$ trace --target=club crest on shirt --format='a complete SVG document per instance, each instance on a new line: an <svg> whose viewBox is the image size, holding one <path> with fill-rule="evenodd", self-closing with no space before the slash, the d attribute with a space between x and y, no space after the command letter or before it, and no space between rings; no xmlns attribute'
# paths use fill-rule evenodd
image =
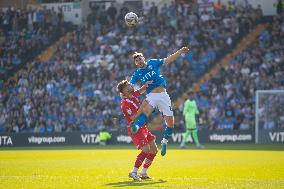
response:
<svg viewBox="0 0 284 189"><path fill-rule="evenodd" d="M151 65L148 66L149 69L153 69L153 66Z"/></svg>

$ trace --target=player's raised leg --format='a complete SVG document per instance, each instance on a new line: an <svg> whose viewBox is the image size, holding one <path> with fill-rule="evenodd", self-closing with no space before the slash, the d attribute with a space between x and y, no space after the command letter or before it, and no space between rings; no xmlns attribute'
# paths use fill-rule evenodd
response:
<svg viewBox="0 0 284 189"><path fill-rule="evenodd" d="M130 124L131 132L132 134L136 134L139 128L140 128L148 122L148 117L145 113L141 113L139 117L138 117L136 121L132 121Z"/></svg>
<svg viewBox="0 0 284 189"><path fill-rule="evenodd" d="M161 146L162 146L161 150L161 154L163 157L166 153L167 148L167 144L172 134L174 125L174 117L172 116L164 116L164 120L165 120L167 126L166 127L163 134L163 138L161 142Z"/></svg>
<svg viewBox="0 0 284 189"><path fill-rule="evenodd" d="M152 113L150 112L154 110L153 109L148 103L146 100L144 100L141 105L139 109L136 114L131 117L132 121L133 120L130 124L132 134L136 134L139 128L140 128L144 125L148 123L148 116Z"/></svg>
<svg viewBox="0 0 284 189"><path fill-rule="evenodd" d="M172 134L174 126L174 117L172 109L171 102L169 95L165 92L163 93L159 93L156 97L161 99L157 104L158 109L162 112L166 125L166 127L163 134L163 138L161 142L161 154L163 157L166 153L167 148L167 144Z"/></svg>

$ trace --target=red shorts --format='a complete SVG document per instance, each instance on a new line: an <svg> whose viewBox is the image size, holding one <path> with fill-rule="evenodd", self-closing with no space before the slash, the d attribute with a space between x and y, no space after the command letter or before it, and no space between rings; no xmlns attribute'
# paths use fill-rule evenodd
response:
<svg viewBox="0 0 284 189"><path fill-rule="evenodd" d="M140 149L144 146L148 144L156 138L147 128L145 125L141 127L135 135L132 135L129 126L127 130L128 130L128 134L131 138L133 142L136 146L139 150Z"/></svg>

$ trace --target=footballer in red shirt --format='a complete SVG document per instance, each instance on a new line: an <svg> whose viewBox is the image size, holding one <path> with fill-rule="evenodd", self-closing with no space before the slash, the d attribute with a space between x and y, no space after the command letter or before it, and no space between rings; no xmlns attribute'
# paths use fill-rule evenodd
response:
<svg viewBox="0 0 284 189"><path fill-rule="evenodd" d="M150 179L147 173L147 169L152 163L158 151L157 144L156 146L155 139L156 137L148 130L146 124L142 126L142 127L138 129L137 133L133 134L130 129L130 124L133 120L130 118L138 112L139 110L141 113L142 109L138 97L141 94L145 92L148 86L152 82L149 82L144 85L138 90L134 91L133 85L126 80L120 81L117 86L117 89L120 94L122 98L121 103L121 109L127 121L128 125L127 127L128 133L136 147L142 151L137 155L133 170L129 173L129 177L135 180ZM143 168L138 176L137 172L139 168L144 161Z"/></svg>

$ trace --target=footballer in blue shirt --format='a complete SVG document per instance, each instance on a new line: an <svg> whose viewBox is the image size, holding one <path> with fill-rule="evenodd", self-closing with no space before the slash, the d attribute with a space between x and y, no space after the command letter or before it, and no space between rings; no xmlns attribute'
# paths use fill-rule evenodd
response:
<svg viewBox="0 0 284 189"><path fill-rule="evenodd" d="M171 100L166 90L166 80L160 72L160 67L163 65L167 65L173 62L183 54L189 52L189 47L183 47L166 58L162 59L151 59L145 62L145 56L141 53L136 52L132 55L134 62L138 68L133 74L129 82L133 84L139 83L142 85L149 81L152 81L152 84L147 88L146 93L146 102L143 102L141 106L143 108L140 112L138 111L136 115L132 117L133 122L131 123L131 127L136 127L138 128L144 125L147 121L149 116L153 111L156 107L163 115L163 117L167 126L166 127L163 134L163 139L161 143L162 147L161 152L162 157L166 154L167 144L172 132L174 125L174 117L171 104Z"/></svg>

